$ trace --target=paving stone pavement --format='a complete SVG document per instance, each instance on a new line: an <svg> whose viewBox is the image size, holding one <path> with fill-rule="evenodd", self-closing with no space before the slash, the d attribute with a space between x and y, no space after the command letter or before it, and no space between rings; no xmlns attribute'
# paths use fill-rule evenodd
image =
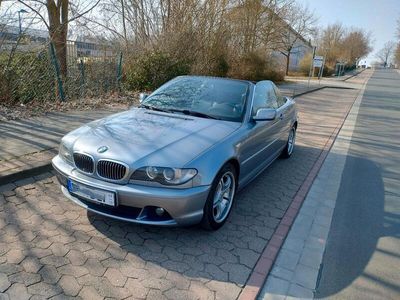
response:
<svg viewBox="0 0 400 300"><path fill-rule="evenodd" d="M19 120L5 121L0 123L0 136L2 139L0 146L0 177L11 173L24 167L34 167L38 162L45 161L49 161L57 152L60 140L63 135L85 123L101 118L121 110L113 108L108 110L104 109L100 110L82 111L57 112L49 113L42 117L37 117L27 120Z"/></svg>
<svg viewBox="0 0 400 300"><path fill-rule="evenodd" d="M125 299L237 299L259 256L330 135L355 97L356 91L348 90L326 89L298 98L300 123L297 139L297 148L291 159L277 161L273 164L246 188L238 194L230 218L223 228L216 232L203 231L196 226L187 228L161 228L130 224L109 219L87 212L71 202L63 196L53 174L48 173L0 187L0 298L20 299L37 298L65 299L71 297L86 299L102 299L106 298Z"/></svg>

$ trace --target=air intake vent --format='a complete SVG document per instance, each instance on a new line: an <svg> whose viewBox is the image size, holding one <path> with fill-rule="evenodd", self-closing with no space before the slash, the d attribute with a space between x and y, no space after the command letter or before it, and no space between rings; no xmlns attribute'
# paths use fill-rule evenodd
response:
<svg viewBox="0 0 400 300"><path fill-rule="evenodd" d="M97 165L97 171L98 175L104 178L114 180L121 180L125 176L127 169L125 166L119 163L112 161L104 160L100 160Z"/></svg>
<svg viewBox="0 0 400 300"><path fill-rule="evenodd" d="M78 153L74 153L73 156L76 167L80 170L86 173L93 173L94 171L94 163L93 159L89 156L84 154Z"/></svg>

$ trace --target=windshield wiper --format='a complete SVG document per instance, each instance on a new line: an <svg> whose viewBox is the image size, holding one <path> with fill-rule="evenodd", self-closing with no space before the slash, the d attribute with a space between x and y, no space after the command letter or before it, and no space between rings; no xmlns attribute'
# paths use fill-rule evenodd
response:
<svg viewBox="0 0 400 300"><path fill-rule="evenodd" d="M171 110L157 107L144 104L142 104L138 107L140 108L144 108L155 111L165 112L169 113L173 112Z"/></svg>
<svg viewBox="0 0 400 300"><path fill-rule="evenodd" d="M158 111L170 113L177 112L182 113L186 115L196 116L199 117L213 119L218 119L219 121L219 118L206 114L201 112L184 109L183 110L177 109L169 109L157 107L145 104L142 104L138 107L140 108L144 108L155 111Z"/></svg>
<svg viewBox="0 0 400 300"><path fill-rule="evenodd" d="M187 115L195 116L204 118L215 119L220 119L218 118L201 112L184 109L184 110L175 109L171 109L172 112L179 112L184 114Z"/></svg>

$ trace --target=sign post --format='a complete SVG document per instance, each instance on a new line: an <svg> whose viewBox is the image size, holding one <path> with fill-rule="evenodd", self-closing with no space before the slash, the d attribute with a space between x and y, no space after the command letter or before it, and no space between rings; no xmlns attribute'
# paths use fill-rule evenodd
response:
<svg viewBox="0 0 400 300"><path fill-rule="evenodd" d="M313 67L316 68L322 68L323 64L324 57L322 56L315 56L313 60Z"/></svg>
<svg viewBox="0 0 400 300"><path fill-rule="evenodd" d="M308 83L308 88L310 84L310 80L311 76L314 76L314 70L315 68L319 68L318 77L319 80L322 75L322 72L324 64L324 56L316 56L315 53L315 49L314 47L313 57L312 61L311 66Z"/></svg>
<svg viewBox="0 0 400 300"><path fill-rule="evenodd" d="M310 68L308 82L308 89L310 85L311 74L312 75L314 69L313 66L314 57L315 57L316 48L314 45L313 49L312 60L310 64Z"/></svg>
<svg viewBox="0 0 400 300"><path fill-rule="evenodd" d="M319 84L320 84L321 78L323 75L324 68L325 64L325 57L323 57L322 65L319 70L319 74L318 76L319 80Z"/></svg>

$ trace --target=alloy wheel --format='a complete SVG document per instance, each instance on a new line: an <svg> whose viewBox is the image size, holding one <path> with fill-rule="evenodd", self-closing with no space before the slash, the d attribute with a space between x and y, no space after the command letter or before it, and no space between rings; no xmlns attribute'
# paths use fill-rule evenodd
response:
<svg viewBox="0 0 400 300"><path fill-rule="evenodd" d="M232 172L228 171L223 174L218 184L214 195L213 204L213 217L215 222L220 223L224 221L228 215L232 205L235 192L235 178Z"/></svg>
<svg viewBox="0 0 400 300"><path fill-rule="evenodd" d="M296 133L296 132L294 128L292 128L289 135L288 141L288 145L287 152L288 150L288 155L291 155L293 151L295 143Z"/></svg>

